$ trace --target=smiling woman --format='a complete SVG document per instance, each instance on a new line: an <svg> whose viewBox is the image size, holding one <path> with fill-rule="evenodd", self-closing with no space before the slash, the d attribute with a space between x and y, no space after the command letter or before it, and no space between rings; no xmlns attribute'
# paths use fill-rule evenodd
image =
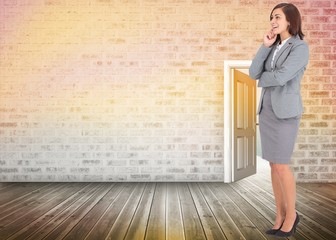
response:
<svg viewBox="0 0 336 240"><path fill-rule="evenodd" d="M279 4L272 12L270 16L270 20L272 29L271 30L267 36L270 40L274 37L276 37L276 41L273 44L277 42L278 41L280 41L280 45L282 40L288 38L288 37L298 35L302 40L304 36L302 32L301 25L301 17L296 17L301 15L300 14L297 8L288 8L290 7L285 8L286 4Z"/></svg>
<svg viewBox="0 0 336 240"><path fill-rule="evenodd" d="M271 30L263 36L263 44L260 48L250 67L250 76L255 79L259 79L258 87L262 87L261 99L258 112L262 149L262 158L270 161L272 183L277 210L277 214L273 228L267 231L266 234L275 235L281 237L288 237L294 234L299 221L299 217L295 209L296 195L295 180L289 165L293 151L299 127L301 115L303 111L302 100L300 93L300 85L302 77L308 63L309 53L307 44L302 40L304 35L301 30L301 16L297 8L292 4L283 3L274 7L271 13L270 18Z"/></svg>

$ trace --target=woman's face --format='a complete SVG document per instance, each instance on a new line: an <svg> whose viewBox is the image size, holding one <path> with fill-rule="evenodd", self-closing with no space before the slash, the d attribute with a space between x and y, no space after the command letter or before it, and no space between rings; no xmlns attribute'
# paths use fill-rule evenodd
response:
<svg viewBox="0 0 336 240"><path fill-rule="evenodd" d="M270 21L273 33L275 34L279 34L288 33L289 22L286 19L286 17L281 8L278 8L274 10L271 15L271 21Z"/></svg>

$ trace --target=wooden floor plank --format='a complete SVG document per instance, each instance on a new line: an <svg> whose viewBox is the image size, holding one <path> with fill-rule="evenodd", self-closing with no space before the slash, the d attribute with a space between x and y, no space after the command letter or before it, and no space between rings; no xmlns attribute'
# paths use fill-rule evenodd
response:
<svg viewBox="0 0 336 240"><path fill-rule="evenodd" d="M154 196L155 188L156 184L154 183L148 183L145 189L137 209L136 210L129 228L125 237L125 240L143 240L145 237L149 216L151 209L152 203Z"/></svg>
<svg viewBox="0 0 336 240"><path fill-rule="evenodd" d="M110 230L124 206L125 202L128 200L130 195L131 195L135 188L135 184L130 183L129 182L121 192L104 213L101 218L97 221L95 225L91 230L86 239L93 239L91 240L103 239L107 236Z"/></svg>
<svg viewBox="0 0 336 240"><path fill-rule="evenodd" d="M250 186L251 184L246 181L242 180L231 184L235 188L237 188L237 190L243 198L251 203L253 203L253 207L263 214L264 217L269 221L269 225L267 225L268 228L272 227L272 222L274 221L275 217L275 211L274 213L275 206L274 201L270 201L262 196L266 193L261 189L254 187L256 188L254 188Z"/></svg>
<svg viewBox="0 0 336 240"><path fill-rule="evenodd" d="M178 191L181 204L182 214L184 227L185 237L186 240L201 240L206 239L205 233L201 222L197 211L195 206L189 189L187 183L179 183L178 186Z"/></svg>
<svg viewBox="0 0 336 240"><path fill-rule="evenodd" d="M0 182L0 190L1 192L5 190L3 189L10 188L10 190L13 188L16 183L12 182Z"/></svg>
<svg viewBox="0 0 336 240"><path fill-rule="evenodd" d="M166 218L166 239L169 240L174 240L178 239L183 240L185 239L184 233L184 229L182 216L182 212L181 205L178 193L177 184L178 183L168 183L167 186L167 193L166 202L167 208L166 213L167 211Z"/></svg>
<svg viewBox="0 0 336 240"><path fill-rule="evenodd" d="M90 185L86 183L78 183L76 184L70 184L63 189L57 192L51 194L46 198L44 202L38 202L33 208L29 206L26 211L22 211L21 215L15 216L15 219L8 220L8 224L0 229L0 235L4 240L15 233L19 232L28 225L36 223L35 221L45 224L46 223L42 220L44 216L48 219L53 218L53 214L49 215L47 214L54 211L52 210L58 206L57 210L62 211L65 209L62 209L64 202L65 201L72 197L76 196L76 193L80 194L82 192Z"/></svg>
<svg viewBox="0 0 336 240"><path fill-rule="evenodd" d="M200 190L198 184L190 183L188 186L190 190L192 197L202 224L204 229L204 230L207 240L211 240L222 239L224 240L227 239L225 236L216 219L207 202L206 201L204 196Z"/></svg>
<svg viewBox="0 0 336 240"><path fill-rule="evenodd" d="M97 222L102 216L103 214L114 200L115 200L122 190L125 187L126 183L119 183L117 184L114 183L110 184L110 189L108 193L98 201L96 205L92 207L92 209L77 223L75 227L70 230L68 234L63 238L66 240L71 240L84 239Z"/></svg>
<svg viewBox="0 0 336 240"><path fill-rule="evenodd" d="M209 205L212 212L213 212L214 216L219 224L227 239L230 240L244 239L243 235L233 221L228 212L221 204L219 199L209 188L207 183L199 183L199 187L205 199Z"/></svg>
<svg viewBox="0 0 336 240"><path fill-rule="evenodd" d="M140 183L136 184L135 189L132 193L129 198L125 203L124 207L123 208L112 227L110 231L105 239L108 240L120 239L124 239L135 212L141 199L141 197L144 191L146 183Z"/></svg>
<svg viewBox="0 0 336 240"><path fill-rule="evenodd" d="M39 229L40 227L48 222L48 217L44 217L47 215L51 219L53 215L50 211L47 211L47 213L30 222L27 222L28 224L16 232L8 239L25 239L30 235ZM39 197L38 195L34 195L35 198L32 199L32 201L43 202L43 198L46 197L49 199L52 199L52 197L55 193L57 195L61 193L67 189L67 183L62 183L64 184L55 184L54 187L50 186L50 189L46 189L40 193L43 196Z"/></svg>
<svg viewBox="0 0 336 240"><path fill-rule="evenodd" d="M272 225L271 224L267 222L267 220L264 215L260 213L257 209L259 203L255 201L253 202L247 201L243 196L242 198L242 194L246 194L245 189L242 188L237 185L233 186L226 184L214 184L218 187L216 188L221 188L229 197L239 208L249 220L253 223L255 230L259 230L259 231L263 236L267 240L269 236L265 234L266 230L272 227ZM252 203L256 203L254 204L252 206Z"/></svg>
<svg viewBox="0 0 336 240"><path fill-rule="evenodd" d="M320 224L316 219L312 219L303 214L305 213L304 212L300 212L300 223L298 226L298 232L304 235L306 237L303 239L313 239L311 240L320 239L325 239L327 240L332 239L336 239L336 235L334 231L336 224L334 220L334 227L330 229Z"/></svg>
<svg viewBox="0 0 336 240"><path fill-rule="evenodd" d="M301 187L297 187L297 189L298 201L299 201L312 208L316 208L318 205L319 209L319 213L320 212L327 217L331 218L332 219L336 219L336 201L322 195L313 191Z"/></svg>
<svg viewBox="0 0 336 240"><path fill-rule="evenodd" d="M14 200L23 198L33 192L50 184L51 183L18 183L9 187L2 189L0 195L0 206L6 204L7 204Z"/></svg>
<svg viewBox="0 0 336 240"><path fill-rule="evenodd" d="M331 200L336 201L336 185L332 183L297 183L298 188L305 189L303 190L308 190L316 194L318 194L324 198L327 198Z"/></svg>
<svg viewBox="0 0 336 240"><path fill-rule="evenodd" d="M336 202L329 199L325 199L318 197L312 192L305 190L307 191L297 191L297 200L300 204L315 210L315 212L318 206L318 212L326 218L331 219L336 219Z"/></svg>
<svg viewBox="0 0 336 240"><path fill-rule="evenodd" d="M165 206L166 199L166 183L157 183L155 190L155 194L154 195L149 218L145 237L146 240L164 240L166 237L166 204Z"/></svg>
<svg viewBox="0 0 336 240"><path fill-rule="evenodd" d="M4 220L5 218L8 220L12 218L12 219L16 219L17 218L13 215L17 212L19 212L19 217L23 212L27 211L27 207L36 204L37 200L39 202L43 202L45 198L46 199L49 198L49 194L57 192L59 189L66 185L67 184L46 184L44 186L24 195L24 197L19 197L8 202L7 203L0 206L0 222L5 225L6 220Z"/></svg>
<svg viewBox="0 0 336 240"><path fill-rule="evenodd" d="M72 206L67 209L68 213L63 212L63 216L58 217L62 222L49 233L44 239L49 240L47 239L54 240L59 240L63 239L78 222L100 201L107 193L111 188L111 184L103 183L105 184L97 184L94 190L76 201Z"/></svg>
<svg viewBox="0 0 336 240"><path fill-rule="evenodd" d="M264 234L264 230L272 226L275 216L275 204L269 175L264 173L259 176L258 174L231 184L217 183L67 183L24 183L0 184L8 196L2 196L2 200L8 199L0 207L0 240L33 239L64 239L68 240L95 239L114 239L135 240L156 239L175 240L198 239L231 240L244 239L248 240L261 239L276 239ZM296 234L288 239L293 240L299 240L336 239L335 208L333 194L326 194L326 190L316 190L324 185L311 185L300 184L297 188L297 209L301 219ZM325 185L328 191L336 187L336 183Z"/></svg>
<svg viewBox="0 0 336 240"><path fill-rule="evenodd" d="M234 200L233 202L225 191L215 183L210 183L208 184L211 190L215 195L219 197L219 200L222 205L227 211L234 222L241 232L245 238L258 239L265 239L264 235L259 231L256 231L255 228L254 224L248 219L237 204L236 204ZM221 185L224 186L226 185Z"/></svg>
<svg viewBox="0 0 336 240"><path fill-rule="evenodd" d="M70 216L88 199L92 196L97 189L97 184L92 184L84 191L82 191L78 194L76 194L76 197L71 196L69 199L67 206L62 205L61 211L54 217L42 228L29 237L28 239L33 240L50 239L54 239L47 236L52 233L52 231Z"/></svg>

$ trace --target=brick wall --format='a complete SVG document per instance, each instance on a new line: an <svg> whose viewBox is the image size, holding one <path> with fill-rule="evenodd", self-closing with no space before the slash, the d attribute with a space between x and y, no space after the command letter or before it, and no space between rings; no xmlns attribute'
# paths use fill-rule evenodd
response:
<svg viewBox="0 0 336 240"><path fill-rule="evenodd" d="M271 9L279 1L256 0L82 0L0 0L0 7L0 165L0 181L223 181L223 60L251 60L261 42L262 36L269 27L268 17ZM302 84L305 112L301 124L297 147L293 159L293 167L298 181L336 181L336 77L335 41L336 1L293 1L300 9L303 16L304 28L311 52L311 59Z"/></svg>

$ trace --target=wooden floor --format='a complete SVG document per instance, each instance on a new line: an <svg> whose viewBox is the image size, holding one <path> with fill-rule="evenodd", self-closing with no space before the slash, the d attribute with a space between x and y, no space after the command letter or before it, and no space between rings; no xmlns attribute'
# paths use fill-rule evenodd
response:
<svg viewBox="0 0 336 240"><path fill-rule="evenodd" d="M253 240L266 239L275 239L264 234L265 230L271 227L275 214L271 186L268 174L258 174L232 184L216 183L0 183L0 239L92 239L96 240L105 239L128 239L132 240L141 239L151 239L155 240L166 239L177 240L188 239L192 240L203 239L249 239ZM336 239L336 184L297 184L297 209L301 219L297 233L289 239L310 239L314 240L323 239Z"/></svg>

